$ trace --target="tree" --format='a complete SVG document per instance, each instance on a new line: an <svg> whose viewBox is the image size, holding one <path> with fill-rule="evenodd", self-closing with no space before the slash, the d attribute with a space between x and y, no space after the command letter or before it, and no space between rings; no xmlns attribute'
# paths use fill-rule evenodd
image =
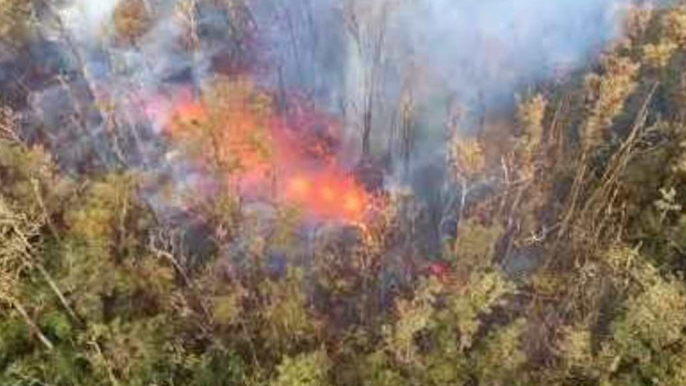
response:
<svg viewBox="0 0 686 386"><path fill-rule="evenodd" d="M113 15L113 24L115 39L124 44L135 45L151 28L154 21L147 1L143 0L126 0L119 3L116 8Z"/></svg>
<svg viewBox="0 0 686 386"><path fill-rule="evenodd" d="M292 358L286 357L278 367L278 376L273 385L276 386L324 386L328 384L328 370L330 366L329 360L325 351L321 350L310 353L302 354Z"/></svg>
<svg viewBox="0 0 686 386"><path fill-rule="evenodd" d="M27 43L31 35L32 17L33 7L31 1L27 0L2 0L0 3L0 41L15 47L19 47Z"/></svg>
<svg viewBox="0 0 686 386"><path fill-rule="evenodd" d="M361 131L361 144L362 160L367 160L372 155L371 150L376 114L380 109L380 101L385 83L386 72L388 68L387 37L389 30L389 20L397 4L395 0L368 1L351 0L344 2L344 15L347 28L355 49L354 54L357 60L353 65L360 66L361 77L359 86L363 89L361 95L345 103L351 103L359 114L359 123Z"/></svg>

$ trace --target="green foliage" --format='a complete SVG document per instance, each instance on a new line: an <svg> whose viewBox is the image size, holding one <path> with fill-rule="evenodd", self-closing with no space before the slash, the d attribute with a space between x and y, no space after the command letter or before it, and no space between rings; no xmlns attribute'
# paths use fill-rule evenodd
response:
<svg viewBox="0 0 686 386"><path fill-rule="evenodd" d="M245 372L246 366L243 360L239 354L233 351L228 351L219 347L211 347L198 359L192 361L192 365L188 369L192 374L192 380L189 384L196 386L229 386L242 384L246 384L246 376Z"/></svg>
<svg viewBox="0 0 686 386"><path fill-rule="evenodd" d="M121 248L128 244L136 243L138 240L131 238L135 235L130 232L130 227L141 226L145 224L131 223L130 213L137 210L133 201L135 182L134 177L129 175L110 175L105 180L93 183L88 189L81 205L66 213L65 219L70 229L71 237L83 243L89 248L98 250L103 253L114 247Z"/></svg>
<svg viewBox="0 0 686 386"><path fill-rule="evenodd" d="M241 299L238 293L234 293L226 295L212 297L212 314L215 322L222 325L230 325L235 324L240 316L240 310L241 312L240 303Z"/></svg>
<svg viewBox="0 0 686 386"><path fill-rule="evenodd" d="M475 357L472 359L479 375L479 379L487 385L526 385L526 378L522 373L522 369L526 362L527 357L522 348L522 334L526 324L526 320L520 319L505 327L491 333L484 344Z"/></svg>
<svg viewBox="0 0 686 386"><path fill-rule="evenodd" d="M57 340L62 341L69 339L73 332L73 327L71 322L64 313L54 310L43 315L40 321L40 326L47 335L53 337Z"/></svg>
<svg viewBox="0 0 686 386"><path fill-rule="evenodd" d="M324 350L319 350L311 353L301 354L295 357L285 357L277 368L278 376L272 384L274 386L327 386L328 373L330 366L329 358Z"/></svg>
<svg viewBox="0 0 686 386"><path fill-rule="evenodd" d="M614 324L613 328L614 340L625 355L643 360L651 355L650 352L658 354L668 347L680 341L683 337L683 332L686 325L686 320L682 317L686 311L686 297L683 284L672 280L667 280L660 278L655 278L643 284L646 288L644 292L628 300L626 306L625 316Z"/></svg>
<svg viewBox="0 0 686 386"><path fill-rule="evenodd" d="M62 267L70 267L62 279L64 286L75 294L74 301L78 309L83 313L89 315L99 315L97 321L110 318L109 314L125 304L130 305L128 298L138 298L136 303L143 307L143 303L164 297L170 290L174 275L171 269L145 258L146 229L149 223L148 213L137 204L134 193L135 179L128 175L110 175L105 180L93 183L82 196L80 204L66 210L64 218L69 230L62 243Z"/></svg>
<svg viewBox="0 0 686 386"><path fill-rule="evenodd" d="M395 355L395 359L402 363L414 363L418 362L416 340L418 333L433 327L434 320L433 319L435 296L440 292L440 286L436 281L430 280L421 283L412 301L401 299L396 303L396 309L398 316L398 320L392 328L392 332L387 331L386 339L386 343L389 348Z"/></svg>
<svg viewBox="0 0 686 386"><path fill-rule="evenodd" d="M670 10L662 20L666 36L671 40L682 46L682 47L686 45L686 5L681 4Z"/></svg>
<svg viewBox="0 0 686 386"><path fill-rule="evenodd" d="M457 239L455 241L457 260L457 264L469 272L490 266L494 257L496 244L505 231L500 224L496 223L490 226L483 225L477 219L469 219L460 222Z"/></svg>
<svg viewBox="0 0 686 386"><path fill-rule="evenodd" d="M25 323L24 323L18 318L2 318L0 321L0 369L4 369L10 363L11 363L15 356L21 355L26 352L32 350L32 344L30 340L30 331Z"/></svg>
<svg viewBox="0 0 686 386"><path fill-rule="evenodd" d="M578 342L574 344L568 339L567 349L571 363L586 370L588 374L597 374L607 385L622 384L642 384L643 380L648 379L654 384L677 385L684 381L683 365L684 361L684 329L686 325L682 316L686 310L686 294L683 283L675 280L662 278L653 268L647 267L636 267L635 279L641 280L635 284L641 289L639 293L628 298L624 305L622 315L612 323L610 338L602 343L602 348L595 358L589 356L590 351L586 341L588 337L581 331L575 332Z"/></svg>
<svg viewBox="0 0 686 386"><path fill-rule="evenodd" d="M462 138L456 137L451 150L451 155L454 169L458 175L468 180L471 180L478 176L485 166L486 159L485 159L483 146L479 142L478 140L471 138Z"/></svg>
<svg viewBox="0 0 686 386"><path fill-rule="evenodd" d="M299 225L302 220L302 214L297 207L288 207L284 208L280 208L276 222L277 222L274 233L270 241L277 248L289 252L294 252L294 248L297 241L297 233Z"/></svg>
<svg viewBox="0 0 686 386"><path fill-rule="evenodd" d="M318 321L309 304L303 287L305 282L303 271L298 269L290 269L285 280L276 282L272 281L264 283L267 301L262 312L268 326L262 331L269 347L280 351L287 352L300 345L317 340L319 325Z"/></svg>
<svg viewBox="0 0 686 386"><path fill-rule="evenodd" d="M410 384L407 380L403 378L399 371L394 368L393 362L385 352L381 351L376 351L366 356L360 366L360 370L362 374L362 381L364 386L401 386Z"/></svg>
<svg viewBox="0 0 686 386"><path fill-rule="evenodd" d="M522 170L520 174L531 177L538 150L542 144L544 131L543 122L546 110L547 102L543 96L539 94L523 101L518 107L517 118L521 133L521 137L518 142L517 154L521 164L521 167L529 170Z"/></svg>
<svg viewBox="0 0 686 386"><path fill-rule="evenodd" d="M460 333L460 349L466 349L472 347L475 335L481 325L480 316L487 315L491 313L494 308L504 295L514 292L514 286L504 278L500 272L488 270L490 271L479 271L473 272L467 284L458 292L457 296L452 296L449 301L450 318L456 323Z"/></svg>
<svg viewBox="0 0 686 386"><path fill-rule="evenodd" d="M669 41L661 42L657 44L648 44L643 47L644 60L650 65L656 68L661 69L666 67L671 59L673 54L677 48L677 45Z"/></svg>
<svg viewBox="0 0 686 386"><path fill-rule="evenodd" d="M574 371L579 369L592 368L594 359L593 357L592 334L589 326L581 325L575 325L573 326L567 326L564 330L562 339L560 343L560 350L562 351L565 362L564 365L567 371Z"/></svg>
<svg viewBox="0 0 686 386"><path fill-rule="evenodd" d="M49 153L43 147L34 147L27 149L16 143L0 139L0 178L3 182L0 186L0 192L5 200L10 206L32 218L41 217L43 221L49 220L53 213L60 211L73 192L74 186L73 181L59 174Z"/></svg>
<svg viewBox="0 0 686 386"><path fill-rule="evenodd" d="M608 135L608 131L616 117L620 114L628 98L633 92L637 85L635 79L639 71L640 65L625 57L609 56L603 62L604 74L590 74L585 80L585 89L588 106L588 116L584 129L582 141L584 149L592 149L602 144Z"/></svg>
<svg viewBox="0 0 686 386"><path fill-rule="evenodd" d="M405 195L393 191L389 204L363 225L343 227L333 223L311 233L316 240L303 238L304 220L296 208L280 207L255 214L244 205L236 181L244 170L266 170L273 166L270 130L274 106L270 96L245 78L220 78L208 85L201 99L171 119L169 142L216 175L226 189L210 200L189 198L189 213L202 219L213 246L196 249L194 237L164 238L187 229L157 220L140 194L140 177L130 173L100 171L74 178L60 172L46 149L21 142L19 119L9 109L0 109L0 385L271 386L490 386L513 385L682 386L686 384L686 113L686 8L682 3L651 11L633 7L627 18L627 37L610 49L591 74L575 74L569 84L541 86L541 92L520 102L497 152L483 138L455 138L449 159L464 198L450 265L426 270L412 240L421 210ZM135 44L149 29L155 3L122 1L115 13L115 32L126 44ZM18 0L0 0L0 39L29 37L30 3ZM515 284L496 264L504 258L535 264L538 270ZM229 12L246 12L247 2L221 0ZM489 194L466 197L478 181L487 181ZM179 4L194 21L196 3L190 0ZM270 268L276 254L284 257L285 267Z"/></svg>

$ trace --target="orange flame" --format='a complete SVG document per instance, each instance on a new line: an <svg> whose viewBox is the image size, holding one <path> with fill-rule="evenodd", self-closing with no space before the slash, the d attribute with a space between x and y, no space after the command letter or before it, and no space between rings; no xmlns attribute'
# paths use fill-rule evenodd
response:
<svg viewBox="0 0 686 386"><path fill-rule="evenodd" d="M233 95L223 98L224 105L213 105L201 100L195 100L184 95L173 102L172 118L167 127L167 132L173 143L192 150L191 155L202 163L218 162L233 166L231 178L242 182L241 191L247 195L259 196L258 192L266 192L276 179L279 199L302 207L308 215L322 219L358 222L363 220L370 198L369 193L341 167L335 156L337 141L335 130L337 126L329 117L306 108L298 108L286 115L273 113L272 108L256 107L251 104L260 94L248 84L230 88Z"/></svg>
<svg viewBox="0 0 686 386"><path fill-rule="evenodd" d="M323 218L357 222L363 219L365 212L368 193L355 181L338 170L326 170L311 174L300 174L290 177L287 181L285 192L285 198L290 202L301 205L306 208L312 213Z"/></svg>

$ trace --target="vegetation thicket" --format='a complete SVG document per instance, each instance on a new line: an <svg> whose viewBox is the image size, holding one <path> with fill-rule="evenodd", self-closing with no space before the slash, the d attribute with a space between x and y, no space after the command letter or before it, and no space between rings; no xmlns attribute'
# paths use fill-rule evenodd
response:
<svg viewBox="0 0 686 386"><path fill-rule="evenodd" d="M381 211L360 230L355 243L322 237L303 259L299 210L288 207L276 208L275 232L264 232L232 188L207 201L199 197L188 210L200 213L208 236L202 257L192 255L182 228L161 221L141 193L147 176L131 171L95 172L77 175L60 170L47 148L26 142L21 120L9 107L0 109L0 384L24 386L167 385L384 386L513 385L580 386L686 386L686 20L686 5L677 4L661 10L632 9L624 38L613 45L593 67L564 83L540 87L536 93L523 95L507 129L499 128L501 140L495 153L487 131L475 137L454 137L450 159L460 205L455 237L446 241L441 265L412 269L397 287L388 284L388 272L398 269L395 259L410 197L390 192ZM225 80L205 96L209 111L204 119L176 122L179 136L190 136L183 151L207 155L211 172L230 174L250 165L213 147L214 141L237 141L233 132L221 131L216 124L236 112L221 110L256 100L258 112L249 114L259 127L267 101L246 82ZM153 1L123 0L115 12L115 33L122 43L136 47L155 14ZM0 39L17 43L30 38L32 8L28 1L0 0ZM256 135L235 145L263 160L271 156L267 135ZM276 274L269 256L275 245L284 254L285 268ZM480 196L476 187L495 174L494 191ZM240 239L234 252L240 264L234 267L225 246ZM239 13L240 2L226 1L217 4ZM234 129L245 133L241 120Z"/></svg>

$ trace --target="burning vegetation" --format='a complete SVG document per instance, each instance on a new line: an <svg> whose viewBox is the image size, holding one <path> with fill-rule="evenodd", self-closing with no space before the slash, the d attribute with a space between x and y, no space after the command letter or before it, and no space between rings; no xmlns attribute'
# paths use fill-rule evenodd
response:
<svg viewBox="0 0 686 386"><path fill-rule="evenodd" d="M0 0L0 385L38 385L467 386L535 385L686 386L686 189L686 4L682 1L591 1L507 0L503 1L393 0Z"/></svg>
<svg viewBox="0 0 686 386"><path fill-rule="evenodd" d="M361 221L370 202L370 195L351 172L345 169L337 159L340 130L336 121L306 107L296 106L296 111L277 112L269 95L259 90L247 79L236 80L218 79L207 93L198 98L191 98L187 92L177 100L168 101L170 113L164 128L173 146L181 148L194 162L234 187L239 195L248 200L263 200L300 206L312 219L350 222ZM161 112L153 108L148 110L153 117ZM153 106L162 103L158 100Z"/></svg>

